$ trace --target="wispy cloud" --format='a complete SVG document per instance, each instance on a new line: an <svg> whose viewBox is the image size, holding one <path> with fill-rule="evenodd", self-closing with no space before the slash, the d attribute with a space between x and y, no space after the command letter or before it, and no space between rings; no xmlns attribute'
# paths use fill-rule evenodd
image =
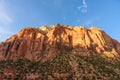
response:
<svg viewBox="0 0 120 80"><path fill-rule="evenodd" d="M0 34L11 34L13 33L7 30L7 29L0 26Z"/></svg>
<svg viewBox="0 0 120 80"><path fill-rule="evenodd" d="M11 23L12 21L12 19L7 15L6 14L6 13L0 11L0 23L7 24Z"/></svg>
<svg viewBox="0 0 120 80"><path fill-rule="evenodd" d="M4 25L7 24L14 22L13 21L12 19L8 14L6 10L5 0L0 0L0 23Z"/></svg>
<svg viewBox="0 0 120 80"><path fill-rule="evenodd" d="M82 5L81 5L76 8L82 12L87 12L87 8L88 8L86 1L87 0L82 0Z"/></svg>
<svg viewBox="0 0 120 80"><path fill-rule="evenodd" d="M81 22L80 18L79 20L78 18L77 22Z"/></svg>
<svg viewBox="0 0 120 80"><path fill-rule="evenodd" d="M7 11L7 7L8 8L6 3L5 0L0 0L0 42L3 41L9 37L12 33L12 31L8 30L10 26L13 21L13 19L12 19Z"/></svg>
<svg viewBox="0 0 120 80"><path fill-rule="evenodd" d="M86 26L89 25L93 25L95 22L100 20L102 18L98 17L94 17L94 18L89 19L84 22L85 27Z"/></svg>

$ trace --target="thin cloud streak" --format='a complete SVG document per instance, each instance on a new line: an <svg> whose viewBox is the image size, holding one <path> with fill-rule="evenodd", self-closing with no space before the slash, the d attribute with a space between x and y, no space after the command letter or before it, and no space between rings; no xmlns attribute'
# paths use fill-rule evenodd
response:
<svg viewBox="0 0 120 80"><path fill-rule="evenodd" d="M12 34L12 32L7 30L7 29L4 28L0 26L0 34Z"/></svg>
<svg viewBox="0 0 120 80"><path fill-rule="evenodd" d="M4 0L0 0L0 23L4 25L7 24L9 24L13 22L12 18L8 15L7 11L4 10L6 10L5 7L6 7L5 2Z"/></svg>
<svg viewBox="0 0 120 80"><path fill-rule="evenodd" d="M8 30L10 26L13 21L13 20L10 16L9 14L11 14L6 11L7 9L7 5L5 1L6 0L0 0L0 42L5 40L6 39L11 35L12 35L12 33L13 31Z"/></svg>
<svg viewBox="0 0 120 80"><path fill-rule="evenodd" d="M9 24L13 22L13 21L7 14L2 11L0 11L0 23L5 24Z"/></svg>

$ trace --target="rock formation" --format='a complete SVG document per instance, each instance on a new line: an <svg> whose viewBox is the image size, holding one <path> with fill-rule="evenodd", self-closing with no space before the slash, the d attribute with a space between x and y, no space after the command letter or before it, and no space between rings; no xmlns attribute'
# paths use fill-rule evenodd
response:
<svg viewBox="0 0 120 80"><path fill-rule="evenodd" d="M58 25L47 27L48 26L44 26L40 28L25 28L21 30L18 34L14 35L9 38L4 42L0 43L0 57L1 61L3 59L7 60L11 59L16 60L21 58L25 58L29 59L33 61L39 60L44 61L50 59L56 55L57 54L61 53L61 51L64 51L70 48L72 48L73 53L80 53L84 52L87 54L93 53L94 52L104 54L111 57L117 56L117 58L120 54L120 43L109 36L103 31L102 30L95 27L92 27L88 29L82 26L74 26L74 27L57 24ZM80 50L77 50L77 47L80 47Z"/></svg>

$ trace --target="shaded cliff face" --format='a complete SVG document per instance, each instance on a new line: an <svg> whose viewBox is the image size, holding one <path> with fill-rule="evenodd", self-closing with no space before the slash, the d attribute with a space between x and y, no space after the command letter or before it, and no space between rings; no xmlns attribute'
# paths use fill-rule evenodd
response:
<svg viewBox="0 0 120 80"><path fill-rule="evenodd" d="M38 60L45 61L49 59L50 59L63 51L65 51L72 48L72 52L75 54L83 54L83 53L88 55L94 52L104 54L109 57L119 56L120 50L120 43L113 39L109 36L103 31L99 29L94 27L87 29L85 27L81 26L77 26L73 27L57 24L57 25L49 27L44 26L40 28L26 28L22 29L19 33L9 38L4 42L0 44L0 59L12 59L14 60L22 58L26 58L31 60L34 61Z"/></svg>

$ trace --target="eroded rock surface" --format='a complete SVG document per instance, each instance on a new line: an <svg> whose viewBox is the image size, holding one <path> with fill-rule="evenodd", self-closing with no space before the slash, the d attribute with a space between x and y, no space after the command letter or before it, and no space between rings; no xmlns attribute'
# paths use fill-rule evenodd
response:
<svg viewBox="0 0 120 80"><path fill-rule="evenodd" d="M80 53L84 52L87 54L89 54L93 52L104 54L108 56L113 56L111 57L118 56L120 55L120 43L109 36L103 31L98 28L94 27L87 29L85 27L81 26L74 26L74 27L57 24L57 25L49 27L45 26L44 26L40 28L25 28L21 30L18 34L14 35L9 38L4 42L0 43L0 59L12 59L14 60L22 58L26 58L31 60L34 61L38 60L45 61L52 58L53 57L57 54L58 54L62 51L65 51L66 49L73 48L73 52L76 53ZM78 49L77 51L77 47L80 47L79 51Z"/></svg>

